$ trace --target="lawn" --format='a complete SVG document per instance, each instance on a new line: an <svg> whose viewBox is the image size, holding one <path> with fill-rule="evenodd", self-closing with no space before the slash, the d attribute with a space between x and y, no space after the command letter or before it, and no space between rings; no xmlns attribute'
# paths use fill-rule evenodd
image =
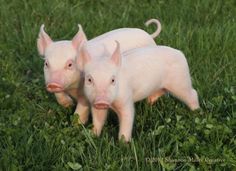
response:
<svg viewBox="0 0 236 171"><path fill-rule="evenodd" d="M232 170L236 168L236 17L236 2L232 0L200 0L196 1L186 0L139 0L116 1L102 0L98 1L86 0L67 0L63 1L55 0L50 1L26 0L0 0L0 155L0 170L44 170L165 170ZM43 68L43 61L38 54L36 46L36 41L41 23L45 23L45 29L54 40L71 39L78 29L76 24L81 23L89 39L111 30L123 27L139 27L152 34L156 27L146 28L143 23L150 18L158 18L162 24L162 30L159 37L155 39L157 44L167 45L181 50L185 54L189 64L194 88L198 91L201 109L194 112L190 111L185 105L171 96L165 94L154 106L150 106L144 101L136 104L136 113L132 140L128 145L117 140L119 124L115 113L110 113L101 137L97 138L91 134L91 118L88 126L73 126L72 121L74 108L65 109L57 103L54 96L46 91L44 83Z"/></svg>

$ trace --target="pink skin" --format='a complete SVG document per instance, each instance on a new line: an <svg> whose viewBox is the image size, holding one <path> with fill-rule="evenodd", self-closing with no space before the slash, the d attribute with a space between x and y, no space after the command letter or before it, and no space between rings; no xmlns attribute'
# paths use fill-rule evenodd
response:
<svg viewBox="0 0 236 171"><path fill-rule="evenodd" d="M74 62L72 59L68 59L63 69L57 70L49 73L49 79L46 80L46 86L48 91L52 93L59 92L61 92L67 89L66 84L64 79L62 79L65 72L69 72L72 71L72 73L75 69ZM45 64L45 72L49 72L47 70L50 70L50 66L48 61L46 59Z"/></svg>
<svg viewBox="0 0 236 171"><path fill-rule="evenodd" d="M96 92L100 92L97 94L99 94L93 101L93 107L95 107L97 109L108 109L110 105L110 101L107 97L107 92L108 92L106 84L102 83L101 82L101 86L97 86L97 88ZM85 84L87 85L89 85L96 86L94 85L95 83L93 79L90 75L85 75ZM115 78L111 77L111 79L109 81L111 85L115 85Z"/></svg>
<svg viewBox="0 0 236 171"><path fill-rule="evenodd" d="M80 79L81 75L81 71L77 67L76 63L76 59L79 47L87 40L86 36L83 31L81 26L79 25L80 29L71 41L61 41L53 42L51 38L47 34L44 30L44 25L42 25L40 30L39 37L37 41L38 50L40 55L44 56L44 72L46 87L47 91L54 93L59 104L65 107L70 107L73 103L72 96L77 102L75 113L78 113L80 118L79 122L83 124L87 122L88 118L89 110L89 106L85 97L82 91L80 91L82 85L81 85Z"/></svg>
<svg viewBox="0 0 236 171"><path fill-rule="evenodd" d="M85 81L84 90L87 97L92 106L92 112L94 128L94 133L99 136L106 119L108 106L117 113L120 122L119 139L124 137L125 141L130 141L131 139L134 116L134 103L148 97L149 103L153 104L157 99L168 91L186 104L192 110L199 108L197 92L192 88L188 65L184 55L178 50L165 46L152 46L134 49L124 53L121 55L119 47L119 43L117 43L116 49L110 58L107 57L102 60L93 60L85 48L79 62L80 67L83 67L85 75Z"/></svg>
<svg viewBox="0 0 236 171"><path fill-rule="evenodd" d="M44 57L45 62L44 67L44 73L47 92L48 91L55 94L58 103L66 107L73 105L72 96L77 102L75 113L79 114L80 119L79 123L86 123L88 119L89 110L89 105L85 96L83 92L83 81L81 81L81 68L77 67L76 63L80 56L80 49L82 45L87 46L89 52L93 54L94 58L97 58L94 56L101 56L104 52L109 54L113 52L113 48L115 47L114 40L119 40L122 45L121 50L122 52L131 49L148 45L155 45L155 41L152 39L158 36L161 30L161 26L159 21L155 19L152 19L146 22L147 27L150 23L155 23L157 26L157 30L151 35L140 29L132 28L123 28L114 30L97 37L89 41L88 42L86 36L82 28L79 24L79 30L78 32L71 41L53 41L50 37L44 30L44 25L41 26L37 43L38 50L40 55ZM105 100L100 100L96 102L95 107L104 109L108 107L108 104L106 104Z"/></svg>

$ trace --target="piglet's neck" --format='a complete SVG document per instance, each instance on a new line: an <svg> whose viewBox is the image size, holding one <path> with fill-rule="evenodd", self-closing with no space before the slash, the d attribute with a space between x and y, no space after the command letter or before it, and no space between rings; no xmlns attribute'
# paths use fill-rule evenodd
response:
<svg viewBox="0 0 236 171"><path fill-rule="evenodd" d="M66 94L67 93L75 99L77 100L78 98L78 96L84 96L83 90L84 82L84 73L81 73L80 75L80 79L79 83L76 83L76 85L72 86L72 88L66 90Z"/></svg>
<svg viewBox="0 0 236 171"><path fill-rule="evenodd" d="M79 91L78 88L76 88L72 89L66 90L67 95L68 94L76 100L77 100L79 95Z"/></svg>

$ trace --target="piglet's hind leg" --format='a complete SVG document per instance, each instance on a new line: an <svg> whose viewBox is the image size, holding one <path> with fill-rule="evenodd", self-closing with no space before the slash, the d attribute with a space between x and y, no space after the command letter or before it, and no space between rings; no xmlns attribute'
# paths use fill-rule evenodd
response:
<svg viewBox="0 0 236 171"><path fill-rule="evenodd" d="M168 79L168 82L166 82L165 87L166 91L167 90L179 99L183 101L191 110L194 110L199 108L198 96L196 90L192 88L192 85L188 67L186 62L182 67L172 68L173 69L179 72L173 72Z"/></svg>
<svg viewBox="0 0 236 171"><path fill-rule="evenodd" d="M171 88L169 88L169 91L175 96L184 102L191 110L195 110L199 108L198 96L196 91L195 89L187 88L186 89L178 87L179 86L174 86Z"/></svg>

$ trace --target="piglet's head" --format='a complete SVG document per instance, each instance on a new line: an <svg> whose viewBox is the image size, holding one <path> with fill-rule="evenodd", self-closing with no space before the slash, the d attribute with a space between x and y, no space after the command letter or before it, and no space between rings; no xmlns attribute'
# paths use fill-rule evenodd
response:
<svg viewBox="0 0 236 171"><path fill-rule="evenodd" d="M43 56L44 61L44 72L46 87L49 92L58 92L63 91L74 88L77 88L80 80L80 72L76 64L76 58L78 50L83 43L87 41L86 36L83 31L81 25L79 25L79 30L78 32L71 41L56 41L54 42L44 30L44 25L42 25L40 29L39 36L37 40L37 47L40 55Z"/></svg>
<svg viewBox="0 0 236 171"><path fill-rule="evenodd" d="M104 109L109 108L109 107L113 102L116 97L118 91L119 71L121 64L121 60L120 47L118 42L115 50L111 56L112 57L104 57L98 60L91 60L91 57L89 53L84 48L80 51L82 52L78 61L80 68L84 68L83 69L85 75L84 90L87 97L90 102L95 108L100 109Z"/></svg>

